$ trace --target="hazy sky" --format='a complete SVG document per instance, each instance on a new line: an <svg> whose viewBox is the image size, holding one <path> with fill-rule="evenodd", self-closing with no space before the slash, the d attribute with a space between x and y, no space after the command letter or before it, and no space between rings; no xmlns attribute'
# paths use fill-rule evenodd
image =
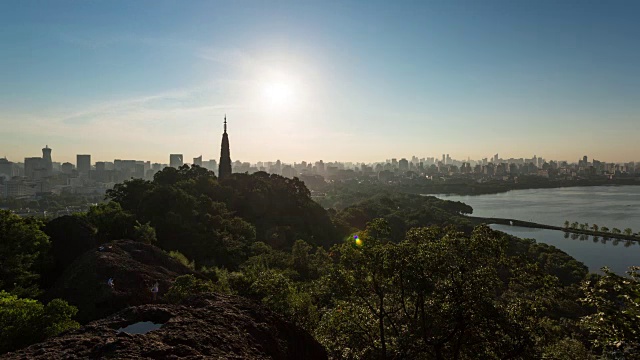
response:
<svg viewBox="0 0 640 360"><path fill-rule="evenodd" d="M45 144L52 148L54 161L75 161L75 153L91 153L92 160L137 159L168 163L170 153L183 153L186 160L202 154L204 159L219 158L223 116L228 118L232 160L333 161L375 161L389 158L438 156L445 152L458 159L487 157L493 155L574 160L584 155L606 161L640 161L640 1L542 0L472 1L227 1L4 1L0 1L0 155L19 162L26 156L39 156Z"/></svg>

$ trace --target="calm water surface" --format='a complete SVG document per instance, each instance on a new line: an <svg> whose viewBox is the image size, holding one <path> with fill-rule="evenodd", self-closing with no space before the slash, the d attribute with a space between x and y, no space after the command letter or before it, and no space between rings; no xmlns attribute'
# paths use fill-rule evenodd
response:
<svg viewBox="0 0 640 360"><path fill-rule="evenodd" d="M611 228L616 227L622 230L629 227L636 231L640 231L640 186L601 186L597 187L581 187L545 189L516 190L498 194L469 196L442 195L437 197L448 200L461 201L473 207L475 216L509 218L551 225L563 226L565 220L572 222L587 223Z"/></svg>
<svg viewBox="0 0 640 360"><path fill-rule="evenodd" d="M631 228L635 232L640 231L640 186L603 186L599 187L582 187L547 189L516 190L499 194L468 196L438 195L443 199L463 202L473 207L475 216L488 217L509 218L551 225L563 226L565 221L594 224L620 229ZM552 245L566 252L589 267L590 271L596 271L605 265L621 275L631 265L640 265L640 245L636 242L616 241L612 240L604 241L601 237L595 240L591 237L565 238L565 234L560 231L493 225L492 228L523 238L533 238L540 242Z"/></svg>
<svg viewBox="0 0 640 360"><path fill-rule="evenodd" d="M595 238L591 236L569 235L561 231L542 229L537 229L507 226L508 225L492 225L491 228L497 230L522 238L536 239L536 241L554 246L570 255L587 266L591 272L596 272L600 273L600 269L605 266L609 267L613 271L622 275L631 266L640 266L640 246L636 241L631 241L610 239L606 240L600 237Z"/></svg>

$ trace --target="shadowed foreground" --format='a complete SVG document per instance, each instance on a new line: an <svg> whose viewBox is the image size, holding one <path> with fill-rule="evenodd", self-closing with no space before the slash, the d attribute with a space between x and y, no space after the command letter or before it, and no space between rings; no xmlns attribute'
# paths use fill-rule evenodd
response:
<svg viewBox="0 0 640 360"><path fill-rule="evenodd" d="M210 294L188 299L180 305L159 304L130 307L108 318L89 323L79 329L0 357L2 359L78 359L95 358L140 359L149 358L178 359L225 358L250 359L328 359L325 350L310 334L298 327L285 321L262 306L240 297ZM159 329L143 334L128 334L117 330L139 322L151 322L162 325Z"/></svg>

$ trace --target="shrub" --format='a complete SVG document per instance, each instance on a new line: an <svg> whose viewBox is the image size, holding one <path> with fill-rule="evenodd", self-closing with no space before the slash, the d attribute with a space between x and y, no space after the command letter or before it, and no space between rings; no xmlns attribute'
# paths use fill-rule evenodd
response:
<svg viewBox="0 0 640 360"><path fill-rule="evenodd" d="M191 270L195 270L195 262L193 261L190 262L187 257L178 251L170 251L168 255L173 258L175 259L185 266L191 269Z"/></svg>
<svg viewBox="0 0 640 360"><path fill-rule="evenodd" d="M178 303L190 296L198 294L209 293L215 291L215 285L210 281L201 280L190 274L177 277L175 281L165 295L166 300L172 303Z"/></svg>
<svg viewBox="0 0 640 360"><path fill-rule="evenodd" d="M22 348L34 343L40 342L49 337L57 335L63 331L78 328L79 324L71 318L77 313L77 308L60 299L54 299L45 306L41 303L33 299L19 298L4 291L0 291L0 354Z"/></svg>

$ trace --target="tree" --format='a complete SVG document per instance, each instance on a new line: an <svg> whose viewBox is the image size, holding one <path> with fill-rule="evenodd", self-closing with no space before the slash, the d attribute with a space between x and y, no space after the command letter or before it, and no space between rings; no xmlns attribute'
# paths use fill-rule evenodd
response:
<svg viewBox="0 0 640 360"><path fill-rule="evenodd" d="M410 230L403 241L397 244L388 240L390 230L384 221L378 220L369 224L364 232L358 234L360 243L352 239L331 249L337 258L333 271L322 279L332 285L336 307L328 311L322 319L316 332L317 338L327 347L334 357L345 358L428 358L432 359L479 358L516 358L528 353L535 354L533 333L540 330L527 330L540 327L544 317L542 312L552 295L546 294L559 286L556 278L534 271L534 266L526 268L528 261L505 259L506 240L498 237L487 227L477 227L470 236L452 229L418 228ZM506 293L500 276L506 276L513 282L535 288L529 295L519 295L517 287ZM336 335L336 327L345 332Z"/></svg>
<svg viewBox="0 0 640 360"><path fill-rule="evenodd" d="M164 297L167 301L174 303L178 303L190 296L200 294L207 293L215 291L215 286L210 280L201 280L190 274L186 275L178 276L175 281L167 292Z"/></svg>
<svg viewBox="0 0 640 360"><path fill-rule="evenodd" d="M34 343L40 342L63 331L78 328L79 324L71 319L77 313L78 309L59 299L54 299L45 306L36 300L19 298L4 291L0 291L0 354L22 348Z"/></svg>
<svg viewBox="0 0 640 360"><path fill-rule="evenodd" d="M579 225L579 223L578 222L574 222L571 224L571 228L573 229L577 229Z"/></svg>
<svg viewBox="0 0 640 360"><path fill-rule="evenodd" d="M294 244L291 253L292 253L293 267L303 278L307 278L309 276L310 266L310 252L314 248L303 240L297 240Z"/></svg>
<svg viewBox="0 0 640 360"><path fill-rule="evenodd" d="M621 230L617 228L613 228L611 231L611 233L616 234L621 234Z"/></svg>
<svg viewBox="0 0 640 360"><path fill-rule="evenodd" d="M51 246L51 252L53 259L53 268L42 274L43 286L52 285L55 281L73 261L85 252L96 247L96 241L95 236L97 229L87 220L86 216L78 215L66 215L47 222L44 231L50 238Z"/></svg>
<svg viewBox="0 0 640 360"><path fill-rule="evenodd" d="M149 181L138 179L133 179L131 180L127 180L120 184L116 184L113 189L107 190L106 195L107 199L112 200L120 205L121 209L125 209L137 215L139 214L140 208L147 194L155 185ZM176 170L172 168L165 168L165 170L169 169Z"/></svg>
<svg viewBox="0 0 640 360"><path fill-rule="evenodd" d="M97 228L96 237L98 241L103 242L122 239L133 239L135 232L134 228L136 224L136 220L134 216L123 209L120 203L112 201L109 202L92 206L86 214L86 218L91 224Z"/></svg>
<svg viewBox="0 0 640 360"><path fill-rule="evenodd" d="M157 241L155 229L151 226L149 222L142 224L138 221L136 221L136 225L134 227L134 239L148 244L153 244Z"/></svg>
<svg viewBox="0 0 640 360"><path fill-rule="evenodd" d="M597 224L592 224L592 230L596 232L600 229L599 228Z"/></svg>
<svg viewBox="0 0 640 360"><path fill-rule="evenodd" d="M628 228L624 229L624 234L628 236L631 236L633 234L633 230L631 228Z"/></svg>
<svg viewBox="0 0 640 360"><path fill-rule="evenodd" d="M368 338L367 347L381 358L387 358L387 329L389 324L385 322L386 313L385 305L389 300L387 296L391 286L391 266L389 254L392 245L387 243L391 230L387 222L382 219L376 219L367 225L366 229L357 240L352 240L340 246L334 250L340 253L340 262L330 276L336 289L347 302L354 305L350 312L363 313L368 315L360 319L353 319L357 326L362 327ZM377 331L370 328L374 323Z"/></svg>
<svg viewBox="0 0 640 360"><path fill-rule="evenodd" d="M570 222L567 220L565 220L564 224L564 228L567 229L570 227Z"/></svg>
<svg viewBox="0 0 640 360"><path fill-rule="evenodd" d="M40 229L44 226L40 221L32 218L22 218L6 210L0 210L0 290L6 290L18 296L34 297L39 294L38 285L39 275L47 265L47 255L50 248L49 237Z"/></svg>
<svg viewBox="0 0 640 360"><path fill-rule="evenodd" d="M596 311L592 314L585 316L582 320L583 325L591 335L591 341L594 346L602 351L605 358L628 359L640 359L640 296L640 267L631 267L627 273L630 277L623 277L615 274L607 268L602 269L604 275L592 280L585 281L582 287L585 295L582 301Z"/></svg>
<svg viewBox="0 0 640 360"><path fill-rule="evenodd" d="M603 232L609 232L609 228L604 226L600 228L600 231Z"/></svg>

